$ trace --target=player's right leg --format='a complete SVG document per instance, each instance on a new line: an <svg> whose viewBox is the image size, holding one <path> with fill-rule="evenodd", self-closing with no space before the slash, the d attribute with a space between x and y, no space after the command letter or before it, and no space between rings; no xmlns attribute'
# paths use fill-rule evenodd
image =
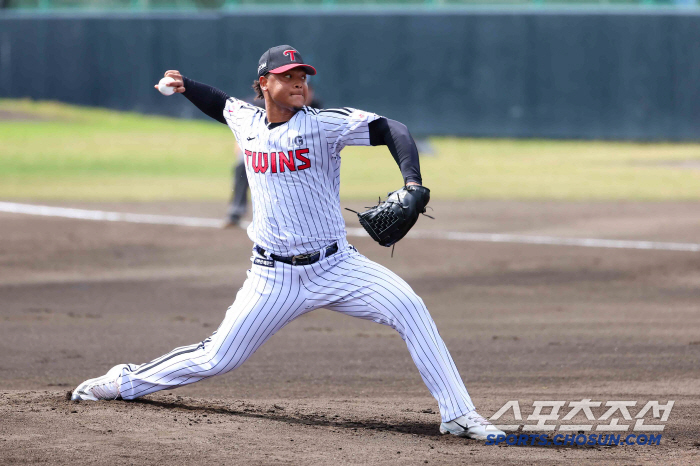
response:
<svg viewBox="0 0 700 466"><path fill-rule="evenodd" d="M146 364L115 366L107 375L84 382L74 392L73 399L89 400L122 398L127 400L137 398L160 390L171 389L233 370L239 366L276 332L297 316L307 311L304 305L305 296L296 269L292 267L268 267L260 265L252 265L248 277L217 331L204 341L190 346L180 347Z"/></svg>

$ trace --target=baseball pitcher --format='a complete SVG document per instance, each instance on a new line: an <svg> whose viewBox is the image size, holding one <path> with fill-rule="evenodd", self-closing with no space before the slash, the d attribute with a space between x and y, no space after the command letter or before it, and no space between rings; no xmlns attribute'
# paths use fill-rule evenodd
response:
<svg viewBox="0 0 700 466"><path fill-rule="evenodd" d="M247 231L253 244L251 266L246 279L218 329L204 341L177 349L143 365L119 364L103 376L83 382L73 391L72 400L130 400L161 390L171 389L234 370L248 359L263 343L295 318L321 307L386 325L400 333L427 388L438 403L442 420L439 432L477 439L504 434L478 414L450 355L422 299L398 275L365 257L348 243L339 198L341 151L347 145L386 145L399 167L406 184L373 209L357 215L368 233L383 246L392 246L410 230L429 202L429 190L422 185L417 147L405 125L370 112L345 107L321 110L305 105L308 89L306 77L317 73L292 46L282 45L268 49L260 58L253 88L266 105L264 109L230 97L222 91L183 76L177 71L166 71L165 76L173 79L169 86L186 97L204 113L230 128L244 153L246 174L252 192L253 220Z"/></svg>

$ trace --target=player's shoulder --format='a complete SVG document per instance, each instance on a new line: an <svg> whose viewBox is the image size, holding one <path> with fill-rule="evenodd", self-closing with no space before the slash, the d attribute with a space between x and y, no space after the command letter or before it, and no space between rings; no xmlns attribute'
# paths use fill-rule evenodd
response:
<svg viewBox="0 0 700 466"><path fill-rule="evenodd" d="M225 110L229 113L237 113L244 112L249 114L254 115L258 113L265 114L265 109L258 106L237 98L233 97L228 97L226 104L226 108Z"/></svg>
<svg viewBox="0 0 700 466"><path fill-rule="evenodd" d="M341 108L335 108L317 109L317 114L322 116L334 118L343 117L347 118L356 110L348 107L343 107Z"/></svg>
<svg viewBox="0 0 700 466"><path fill-rule="evenodd" d="M318 117L327 120L371 120L375 119L379 116L373 113L349 107L341 107L343 108L338 108L316 109Z"/></svg>
<svg viewBox="0 0 700 466"><path fill-rule="evenodd" d="M349 110L343 109L324 109L307 106L303 106L299 112L299 114L302 114L305 118L320 119L324 120L329 119L335 119L348 118L350 114Z"/></svg>

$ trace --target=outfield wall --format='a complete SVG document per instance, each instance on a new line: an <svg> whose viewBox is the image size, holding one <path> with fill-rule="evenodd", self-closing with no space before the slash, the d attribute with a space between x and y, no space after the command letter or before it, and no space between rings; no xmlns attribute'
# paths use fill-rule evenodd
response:
<svg viewBox="0 0 700 466"><path fill-rule="evenodd" d="M183 97L164 98L152 88L166 69L178 69L191 78L212 84L235 96L249 96L259 57L267 47L283 43L293 44L320 73L313 81L325 106L351 106L371 110L406 123L414 133L471 136L657 140L700 140L700 15L696 12L656 11L484 10L335 12L144 13L140 14L109 13L44 15L8 13L0 14L0 97L26 97L189 117L199 112Z"/></svg>

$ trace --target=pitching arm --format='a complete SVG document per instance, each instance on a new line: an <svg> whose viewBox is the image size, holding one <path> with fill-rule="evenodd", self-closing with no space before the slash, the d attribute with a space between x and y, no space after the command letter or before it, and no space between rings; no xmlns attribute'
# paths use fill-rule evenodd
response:
<svg viewBox="0 0 700 466"><path fill-rule="evenodd" d="M199 109L208 116L224 124L228 124L223 115L226 102L230 97L224 92L213 87L193 80L183 76L184 89L183 95L195 105Z"/></svg>

